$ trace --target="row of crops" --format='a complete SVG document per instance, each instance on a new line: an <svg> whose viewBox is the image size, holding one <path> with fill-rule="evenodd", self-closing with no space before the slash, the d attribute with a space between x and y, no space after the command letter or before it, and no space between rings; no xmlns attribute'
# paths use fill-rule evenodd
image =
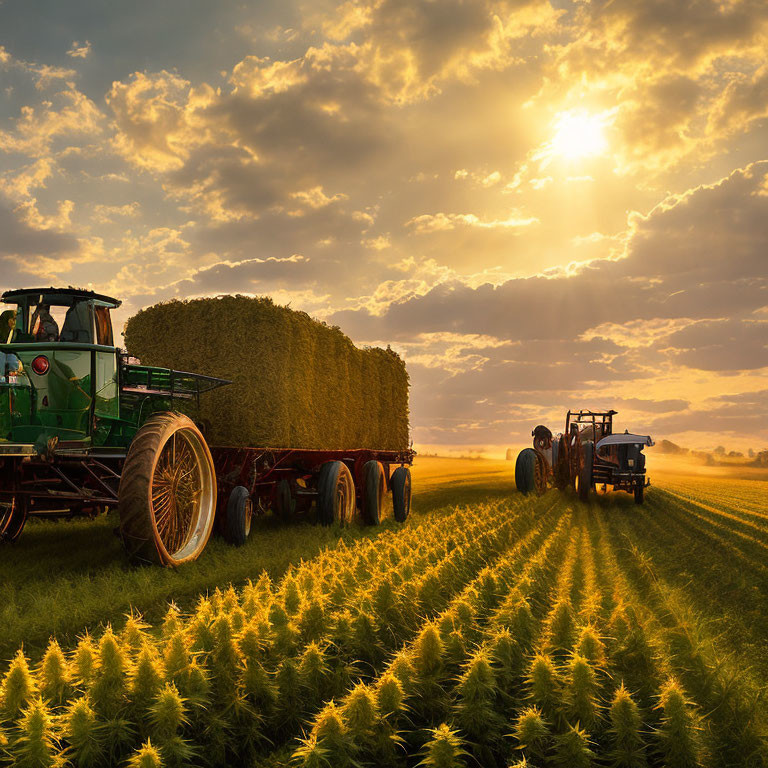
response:
<svg viewBox="0 0 768 768"><path fill-rule="evenodd" d="M185 616L171 606L161 627L148 627L136 616L65 651L53 640L41 660L30 661L21 650L7 667L0 688L0 764L97 766L121 763L144 768L188 765L405 766L634 766L765 765L768 740L759 686L741 658L723 653L723 643L700 609L656 569L653 524L665 532L664 507L677 510L669 517L672 527L698 513L670 493L658 492L641 514L632 505L603 500L589 507L553 493L533 501L517 496L507 503L478 505L447 511L378 538L332 548L294 567L276 584L264 576L240 590L214 591ZM728 537L732 550L749 554L738 534L749 528L756 547L766 536L765 518L749 500L738 511L716 500L691 535ZM686 552L685 535L672 531L665 539L682 541L677 557Z"/></svg>

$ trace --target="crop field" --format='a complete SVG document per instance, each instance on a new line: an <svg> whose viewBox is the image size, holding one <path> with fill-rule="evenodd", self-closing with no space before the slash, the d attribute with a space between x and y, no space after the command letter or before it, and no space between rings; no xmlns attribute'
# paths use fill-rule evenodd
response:
<svg viewBox="0 0 768 768"><path fill-rule="evenodd" d="M768 667L768 480L661 474L640 508L628 494L597 496L584 505L571 493L525 497L513 490L509 463L421 460L415 472L414 514L407 524L343 531L299 525L287 532L264 523L243 550L217 545L193 566L170 572L74 558L67 536L87 537L85 523L58 536L64 574L47 569L28 586L3 561L2 574L17 609L0 604L12 640L5 639L0 691L0 765L142 766L223 765L333 767L570 766L759 766L768 765L768 703L764 699ZM40 526L10 558L54 554L48 526ZM81 591L88 607L74 617L45 595L45 586L75 607ZM89 523L106 544L107 521ZM63 628L50 643L43 630L54 623ZM121 618L131 605L144 614Z"/></svg>

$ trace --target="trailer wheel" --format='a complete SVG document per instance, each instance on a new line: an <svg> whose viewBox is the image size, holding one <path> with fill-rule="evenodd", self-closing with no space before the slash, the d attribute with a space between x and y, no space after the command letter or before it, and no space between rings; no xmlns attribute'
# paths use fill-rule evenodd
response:
<svg viewBox="0 0 768 768"><path fill-rule="evenodd" d="M386 489L386 483L382 464L374 459L366 463L363 468L363 491L362 508L364 521L370 525L380 525L381 517Z"/></svg>
<svg viewBox="0 0 768 768"><path fill-rule="evenodd" d="M582 501L588 501L592 483L594 446L592 442L588 441L582 444L582 462L576 477L576 485L579 498Z"/></svg>
<svg viewBox="0 0 768 768"><path fill-rule="evenodd" d="M206 546L213 527L217 495L214 466L210 451L201 432L191 419L181 413L165 412L151 415L138 431L132 442L123 466L118 493L121 537L131 562L174 566L196 559Z"/></svg>
<svg viewBox="0 0 768 768"><path fill-rule="evenodd" d="M252 503L248 489L243 486L236 486L230 493L227 504L224 537L227 542L236 546L244 545L250 534L252 518Z"/></svg>
<svg viewBox="0 0 768 768"><path fill-rule="evenodd" d="M636 485L634 489L634 498L635 504L643 504L644 500L644 485Z"/></svg>
<svg viewBox="0 0 768 768"><path fill-rule="evenodd" d="M393 515L395 520L399 522L405 522L409 515L411 500L411 473L408 467L402 466L395 469L390 480L393 508Z"/></svg>
<svg viewBox="0 0 768 768"><path fill-rule="evenodd" d="M296 502L291 491L291 484L287 478L282 478L277 485L276 491L274 511L277 516L285 522L289 521L294 516L296 509Z"/></svg>
<svg viewBox="0 0 768 768"><path fill-rule="evenodd" d="M12 543L18 539L25 525L27 517L28 504L23 497L13 497L7 502L0 502L0 542Z"/></svg>
<svg viewBox="0 0 768 768"><path fill-rule="evenodd" d="M354 482L349 468L342 461L332 461L324 463L321 467L318 480L318 517L321 524L328 525L335 523L345 525L353 520L355 508L355 493Z"/></svg>
<svg viewBox="0 0 768 768"><path fill-rule="evenodd" d="M535 472L537 461L536 451L531 448L526 448L518 454L515 467L515 483L518 490L526 495L535 489Z"/></svg>

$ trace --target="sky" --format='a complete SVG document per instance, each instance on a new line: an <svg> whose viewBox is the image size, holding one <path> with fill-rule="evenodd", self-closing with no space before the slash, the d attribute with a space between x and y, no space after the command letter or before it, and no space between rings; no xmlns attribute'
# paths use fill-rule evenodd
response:
<svg viewBox="0 0 768 768"><path fill-rule="evenodd" d="M0 289L46 285L89 287L123 300L116 323L158 300L230 293L266 295L341 328L359 344L390 345L404 356L410 373L413 438L417 450L498 455L508 446L527 443L536 423L561 429L567 408L615 408L617 428L667 438L692 448L768 448L768 4L761 0L592 0L320 0L105 2L94 0L0 0Z"/></svg>

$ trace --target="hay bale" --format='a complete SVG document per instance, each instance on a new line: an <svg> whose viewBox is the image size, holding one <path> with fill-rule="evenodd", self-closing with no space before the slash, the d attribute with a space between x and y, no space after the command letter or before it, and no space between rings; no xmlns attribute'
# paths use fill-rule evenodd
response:
<svg viewBox="0 0 768 768"><path fill-rule="evenodd" d="M339 449L372 448L386 450L404 450L409 444L408 375L402 359L390 349L358 348L340 329L315 321L305 313L275 305L270 298L251 298L237 295L161 303L140 311L128 320L124 333L126 350L145 364L231 379L233 384L203 395L200 415L211 423L210 443L220 445L245 445L276 448Z"/></svg>

